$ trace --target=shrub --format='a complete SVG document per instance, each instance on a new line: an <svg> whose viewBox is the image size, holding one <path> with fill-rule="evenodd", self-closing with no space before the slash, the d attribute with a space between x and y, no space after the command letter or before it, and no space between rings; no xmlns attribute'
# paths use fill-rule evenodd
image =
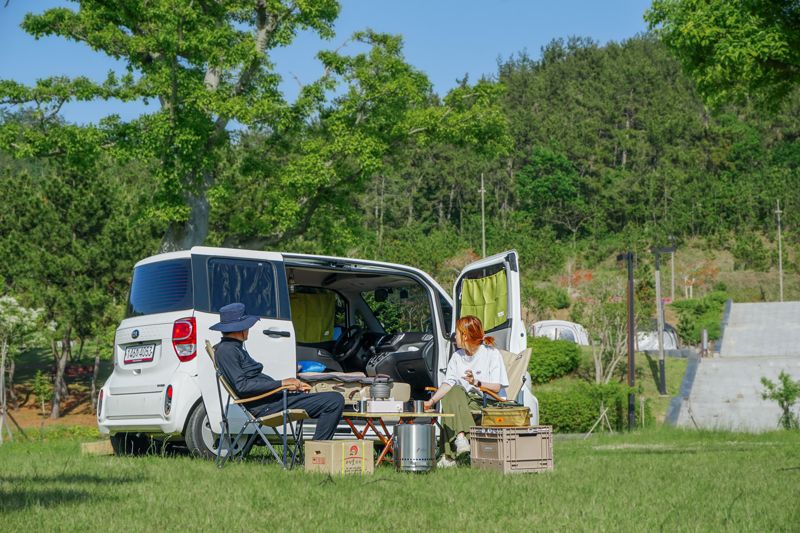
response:
<svg viewBox="0 0 800 533"><path fill-rule="evenodd" d="M781 371L779 375L779 383L777 385L766 377L761 377L761 382L765 389L762 393L763 400L772 400L777 402L782 411L779 421L779 425L785 429L796 429L800 428L800 421L797 415L792 412L792 408L800 396L800 381L795 382L791 378L785 371Z"/></svg>
<svg viewBox="0 0 800 533"><path fill-rule="evenodd" d="M676 309L679 317L678 332L683 342L694 346L700 343L703 328L707 330L710 340L717 340L721 332L721 321L725 303L729 295L723 291L714 291L702 298L677 301L671 305Z"/></svg>
<svg viewBox="0 0 800 533"><path fill-rule="evenodd" d="M553 432L564 433L587 432L599 415L595 402L591 396L575 387L574 389L553 391L537 391L536 395L539 402L540 424L553 426Z"/></svg>
<svg viewBox="0 0 800 533"><path fill-rule="evenodd" d="M622 383L612 383L601 385L591 384L584 382L577 382L572 386L566 389L547 391L548 390L536 391L536 395L539 402L540 424L553 426L553 431L560 433L581 433L588 432L598 419L601 411L601 404L608 408L606 414L613 431L619 431L627 428L627 401L628 387ZM644 415L646 426L653 423L652 409L648 399L645 403ZM641 414L638 401L635 414L637 427L642 426ZM602 430L599 425L594 431L603 431L606 427L604 423Z"/></svg>
<svg viewBox="0 0 800 533"><path fill-rule="evenodd" d="M571 373L579 367L581 356L579 347L575 344L568 341L558 340L553 341L545 337L528 337L528 346L532 348L532 354L529 366L529 370L534 384L542 384Z"/></svg>

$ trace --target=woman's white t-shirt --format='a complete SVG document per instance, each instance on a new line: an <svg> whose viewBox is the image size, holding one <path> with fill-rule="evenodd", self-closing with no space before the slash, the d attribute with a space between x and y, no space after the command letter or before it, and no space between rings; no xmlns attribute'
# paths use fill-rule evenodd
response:
<svg viewBox="0 0 800 533"><path fill-rule="evenodd" d="M500 383L501 389L498 394L502 398L506 397L506 387L508 387L508 379L501 353L495 348L482 344L472 356L468 356L463 348L455 352L449 361L444 382L453 386L460 385L468 392L479 392L478 388L469 384L464 377L467 370L472 370L475 380L484 383Z"/></svg>

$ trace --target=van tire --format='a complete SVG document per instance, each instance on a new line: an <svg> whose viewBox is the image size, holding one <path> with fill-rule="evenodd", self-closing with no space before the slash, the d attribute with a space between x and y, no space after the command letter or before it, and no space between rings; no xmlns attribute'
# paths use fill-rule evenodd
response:
<svg viewBox="0 0 800 533"><path fill-rule="evenodd" d="M188 419L185 434L185 442L190 454L210 459L215 459L218 455L219 434L212 432L206 409L202 401L194 407ZM242 438L235 444L234 453L238 453L246 440ZM226 449L223 453L228 453Z"/></svg>
<svg viewBox="0 0 800 533"><path fill-rule="evenodd" d="M139 433L116 433L109 438L115 455L120 456L140 456L149 452L153 444L153 440L146 435Z"/></svg>

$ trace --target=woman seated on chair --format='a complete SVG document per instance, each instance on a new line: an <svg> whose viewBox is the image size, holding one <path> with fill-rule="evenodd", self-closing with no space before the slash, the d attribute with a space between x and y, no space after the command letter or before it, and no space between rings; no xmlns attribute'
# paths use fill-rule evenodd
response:
<svg viewBox="0 0 800 533"><path fill-rule="evenodd" d="M439 463L443 467L455 465L455 458L460 454L469 452L468 431L475 423L470 411L481 409L484 405L484 397L481 388L492 392L505 399L505 389L508 385L508 379L501 353L494 346L494 338L485 335L481 320L474 316L464 316L456 321L455 341L458 348L449 361L445 379L429 401L424 402L427 410L441 400L442 413L454 414L454 417L442 418L444 447L445 453ZM489 397L487 404L491 405L497 403Z"/></svg>

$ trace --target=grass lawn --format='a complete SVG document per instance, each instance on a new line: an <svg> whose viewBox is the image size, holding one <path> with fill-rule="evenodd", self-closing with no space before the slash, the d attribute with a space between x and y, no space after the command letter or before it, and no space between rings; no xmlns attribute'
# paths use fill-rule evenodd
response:
<svg viewBox="0 0 800 533"><path fill-rule="evenodd" d="M390 467L381 467L374 476L338 478L307 474L300 469L286 472L274 465L250 461L217 469L211 462L187 457L81 457L77 439L0 445L0 519L4 531L39 530L207 530L214 527L230 530L369 530L378 528L403 531L440 529L506 531L530 530L641 531L784 531L797 530L800 520L800 432L780 432L758 435L655 429L630 434L594 436L588 440L555 440L555 472L511 476L462 468L421 475L397 473Z"/></svg>

